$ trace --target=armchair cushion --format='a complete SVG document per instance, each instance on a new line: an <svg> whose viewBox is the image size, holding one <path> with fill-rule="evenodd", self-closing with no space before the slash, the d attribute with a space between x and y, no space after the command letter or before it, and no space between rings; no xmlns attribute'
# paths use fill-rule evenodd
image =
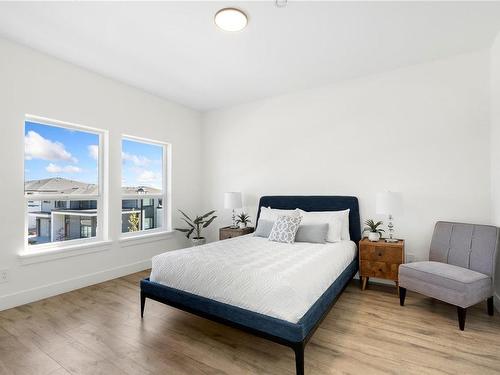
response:
<svg viewBox="0 0 500 375"><path fill-rule="evenodd" d="M492 279L490 276L465 268L449 264L431 261L424 261L405 264L402 264L399 269L399 285L404 288L421 293L434 298L465 308L482 301L492 295Z"/></svg>

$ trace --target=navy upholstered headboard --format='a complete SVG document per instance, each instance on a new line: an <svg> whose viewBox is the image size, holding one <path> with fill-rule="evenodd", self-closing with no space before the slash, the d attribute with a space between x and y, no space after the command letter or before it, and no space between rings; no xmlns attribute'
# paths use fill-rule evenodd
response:
<svg viewBox="0 0 500 375"><path fill-rule="evenodd" d="M293 209L298 208L307 211L336 211L350 209L349 218L349 228L351 240L357 243L361 240L361 231L358 200L356 197L348 196L264 196L260 198L256 222L257 224L260 213L261 207L269 207L277 209Z"/></svg>

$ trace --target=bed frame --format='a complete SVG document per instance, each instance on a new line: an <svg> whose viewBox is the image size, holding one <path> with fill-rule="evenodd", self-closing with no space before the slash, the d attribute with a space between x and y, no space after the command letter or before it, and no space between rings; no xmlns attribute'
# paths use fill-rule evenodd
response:
<svg viewBox="0 0 500 375"><path fill-rule="evenodd" d="M147 298L155 300L201 317L233 327L291 348L295 351L296 375L304 375L304 347L358 270L358 261L356 257L351 263L323 294L297 323L293 323L192 294L157 283L150 281L148 277L140 282L141 318L144 314L145 302ZM342 196L265 196L260 199L256 223L260 215L261 207L269 207L279 209L292 209L299 208L305 211L332 211L350 209L349 226L351 240L357 244L361 238L360 221L358 201L356 197Z"/></svg>

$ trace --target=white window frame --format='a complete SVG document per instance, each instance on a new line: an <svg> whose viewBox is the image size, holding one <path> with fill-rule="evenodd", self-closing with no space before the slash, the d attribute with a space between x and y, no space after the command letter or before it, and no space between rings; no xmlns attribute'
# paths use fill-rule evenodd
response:
<svg viewBox="0 0 500 375"><path fill-rule="evenodd" d="M108 241L108 222L107 218L108 206L108 193L107 177L108 161L107 157L108 131L104 130L63 121L51 119L34 115L26 114L24 117L23 129L25 129L26 122L35 122L44 125L85 132L94 134L99 136L98 159L98 190L97 194L28 194L24 193L24 250L21 254L28 255L33 253L40 254L57 250L77 248L81 245L92 244L97 244ZM45 200L51 201L58 200L72 201L83 200L97 200L97 217L96 236L91 238L82 238L63 241L56 241L42 244L28 245L28 228L29 224L28 213L28 201L43 201ZM25 151L23 147L23 171L25 168ZM25 176L23 173L23 190L25 182Z"/></svg>
<svg viewBox="0 0 500 375"><path fill-rule="evenodd" d="M170 143L146 138L123 134L121 138L121 152L123 152L123 140L125 140L147 144L162 147L162 193L156 194L121 194L120 203L119 208L120 206L120 238L125 240L126 239L144 237L148 237L155 234L168 233L172 231L171 224L171 173L172 147ZM147 198L158 199L162 199L164 209L163 210L163 226L158 228L122 233L122 201L126 200L149 199ZM122 177L123 179L123 159L121 159Z"/></svg>

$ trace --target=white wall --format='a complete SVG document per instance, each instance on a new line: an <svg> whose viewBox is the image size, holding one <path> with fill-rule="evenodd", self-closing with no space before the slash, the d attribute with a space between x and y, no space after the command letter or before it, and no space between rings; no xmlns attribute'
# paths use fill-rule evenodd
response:
<svg viewBox="0 0 500 375"><path fill-rule="evenodd" d="M491 153L491 188L492 210L492 223L500 227L500 35L499 33L490 51L491 59L491 98L490 102L491 124L491 145L490 149ZM496 299L495 304L500 310L500 253L497 260L496 287Z"/></svg>
<svg viewBox="0 0 500 375"><path fill-rule="evenodd" d="M217 227L229 223L231 213L222 211L223 191L243 190L246 206L254 218L258 198L265 194L342 194L359 196L362 219L374 216L375 193L387 189L402 191L405 201L405 215L396 219L397 234L407 239L407 251L426 260L433 224L438 219L488 223L491 218L500 226L498 165L500 160L495 141L499 139L500 43L499 38L491 51L482 51L311 90L304 91L203 114L169 102L10 42L0 39L0 135L1 175L0 193L2 197L0 267L9 271L9 283L0 284L0 309L112 278L148 267L152 256L163 251L184 246L188 243L179 234L158 240L139 244L119 242L120 215L110 216L110 245L103 251L33 264L23 264L17 256L24 246L23 187L23 119L27 113L109 130L110 146L110 212L120 212L120 134L128 134L170 142L173 146L173 214L178 207L193 212L211 208L218 209L221 219L210 227L210 238L215 240ZM489 63L492 67L491 154L489 140Z"/></svg>
<svg viewBox="0 0 500 375"><path fill-rule="evenodd" d="M0 285L0 309L132 272L149 267L151 256L167 250L185 246L186 242L182 236L176 234L168 238L140 244L120 243L118 239L120 234L121 134L134 135L169 142L173 145L173 169L172 184L174 213L177 207L196 212L200 204L199 150L200 146L200 113L172 103L10 42L0 38L0 137L1 175L0 194L2 201L0 235L0 269L8 269L10 281ZM19 260L18 254L24 247L23 184L24 117L26 113L109 130L110 162L110 213L117 213L110 216L110 237L113 241L108 250L46 262L26 265Z"/></svg>
<svg viewBox="0 0 500 375"><path fill-rule="evenodd" d="M333 194L358 196L363 220L374 216L376 192L385 190L402 191L405 203L405 215L395 219L397 234L407 240L407 252L414 253L417 259L427 259L432 229L436 220L452 220L487 224L490 220L489 120L489 52L485 50L325 87L272 98L236 107L208 112L203 119L203 141L204 205L208 208L221 209L224 191L243 191L246 205L254 219L258 198L265 194ZM223 222L227 223L230 215L226 213ZM212 229L212 240L216 234Z"/></svg>

